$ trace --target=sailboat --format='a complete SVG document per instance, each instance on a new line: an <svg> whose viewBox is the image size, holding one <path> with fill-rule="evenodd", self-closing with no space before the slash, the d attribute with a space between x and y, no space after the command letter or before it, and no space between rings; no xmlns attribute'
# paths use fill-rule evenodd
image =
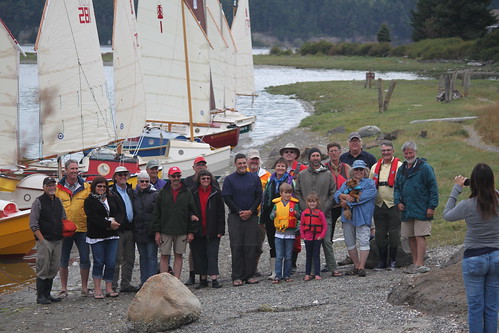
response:
<svg viewBox="0 0 499 333"><path fill-rule="evenodd" d="M230 157L230 145L212 150L207 143L195 142L194 138L198 135L207 135L209 127L199 126L199 124L210 124L210 85L209 50L212 46L203 31L191 10L184 0L159 0L154 3L143 1L139 2L138 17L139 42L141 49L141 63L144 76L144 87L146 94L146 118L149 123L165 125L166 131L179 133L178 129L182 126L186 129L185 135L188 140L169 139L166 159L161 159L160 163L166 167L183 163L189 163L190 170L195 157L203 155L210 165L210 170L216 173L215 166L220 163L209 162L209 158L218 161L226 167Z"/></svg>
<svg viewBox="0 0 499 333"><path fill-rule="evenodd" d="M3 146L0 152L0 168L5 171L16 170L19 155L18 128L19 66L19 59L20 53L24 54L17 41L8 29L4 22L0 18L0 84L1 88L0 93L0 140ZM11 201L0 200L0 255L26 254L35 244L34 238L29 226L29 218L30 210L19 211L16 204ZM1 194L11 195L15 189L18 179L0 178L2 184L2 190L9 190Z"/></svg>

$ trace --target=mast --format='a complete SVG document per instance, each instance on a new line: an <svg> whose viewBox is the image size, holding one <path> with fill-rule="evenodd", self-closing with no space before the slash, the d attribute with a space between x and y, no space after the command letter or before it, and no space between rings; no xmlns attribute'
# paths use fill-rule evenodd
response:
<svg viewBox="0 0 499 333"><path fill-rule="evenodd" d="M183 3L181 4L182 8L182 26L183 30L184 48L185 63L186 77L187 93L189 116L190 141L194 141L194 135L193 124L191 92L190 77L189 60L187 40L187 34L185 20L185 4L184 0L179 0Z"/></svg>

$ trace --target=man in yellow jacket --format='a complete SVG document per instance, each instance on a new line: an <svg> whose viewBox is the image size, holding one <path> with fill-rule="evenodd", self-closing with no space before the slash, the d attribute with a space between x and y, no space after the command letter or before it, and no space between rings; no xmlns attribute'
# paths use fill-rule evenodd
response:
<svg viewBox="0 0 499 333"><path fill-rule="evenodd" d="M87 224L86 217L83 207L84 201L91 192L90 185L83 180L78 174L78 162L74 160L68 160L65 164L65 175L58 183L55 195L61 200L67 215L67 219L73 222L77 227L76 233L71 237L65 237L63 240L59 274L61 282L61 291L58 297L63 298L68 297L68 271L70 255L74 242L77 246L80 259L81 292L81 296L88 296L89 292L88 283L90 268L90 248L86 241Z"/></svg>

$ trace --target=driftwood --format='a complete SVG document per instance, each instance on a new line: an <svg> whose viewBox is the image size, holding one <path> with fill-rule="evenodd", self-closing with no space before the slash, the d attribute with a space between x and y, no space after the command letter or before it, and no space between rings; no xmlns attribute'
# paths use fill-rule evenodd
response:
<svg viewBox="0 0 499 333"><path fill-rule="evenodd" d="M380 79L378 79L378 108L380 113L381 113L387 110L388 108L389 103L394 90L395 89L396 81L391 81L389 89L385 97L383 97L383 90L384 92L383 85L383 81L380 77Z"/></svg>
<svg viewBox="0 0 499 333"><path fill-rule="evenodd" d="M479 118L476 116L467 116L469 117L464 117L446 118L428 119L420 120L416 120L410 121L409 125L410 124L422 123L429 122L443 121L450 122L463 122L469 120L473 120Z"/></svg>

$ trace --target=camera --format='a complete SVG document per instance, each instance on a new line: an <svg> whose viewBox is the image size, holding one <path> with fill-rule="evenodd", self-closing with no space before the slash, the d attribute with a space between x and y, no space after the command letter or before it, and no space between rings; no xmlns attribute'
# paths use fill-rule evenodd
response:
<svg viewBox="0 0 499 333"><path fill-rule="evenodd" d="M470 181L467 177L467 179L465 179L464 184L464 186L469 186L470 185Z"/></svg>

